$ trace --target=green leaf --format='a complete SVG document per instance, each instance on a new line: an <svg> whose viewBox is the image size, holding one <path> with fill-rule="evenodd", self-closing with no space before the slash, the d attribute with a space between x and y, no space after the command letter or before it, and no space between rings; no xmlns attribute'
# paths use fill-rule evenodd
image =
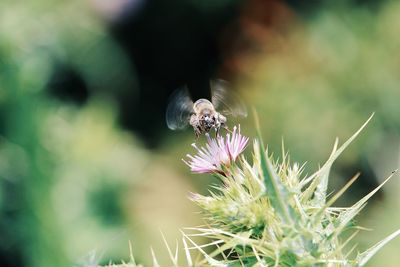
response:
<svg viewBox="0 0 400 267"><path fill-rule="evenodd" d="M308 187L304 192L302 198L304 200L309 200L314 194L313 204L315 205L319 204L319 206L323 206L325 204L328 181L330 169L334 162L340 155L350 144L360 133L367 125L374 115L374 112L367 120L359 129L356 133L355 133L342 145L337 149L338 140L336 140L333 151L325 164L321 167L319 171L318 171L306 180L312 180L311 184Z"/></svg>
<svg viewBox="0 0 400 267"><path fill-rule="evenodd" d="M280 178L276 172L272 163L268 156L263 143L262 140L258 118L256 113L254 110L254 114L256 122L256 127L258 135L259 143L259 154L261 167L264 183L266 187L266 194L268 197L272 206L277 212L282 221L289 225L294 225L295 221L294 214L290 209L289 200L289 193L282 182Z"/></svg>
<svg viewBox="0 0 400 267"><path fill-rule="evenodd" d="M344 186L331 198L329 200L325 205L318 210L313 219L314 226L315 225L320 224L324 214L327 208L331 206L337 199L341 197L344 192L357 180L360 175L360 173L358 173L350 179L349 182L347 182L345 186Z"/></svg>
<svg viewBox="0 0 400 267"><path fill-rule="evenodd" d="M377 187L347 210L343 212L338 216L337 220L339 223L337 227L335 229L333 233L333 236L338 236L341 232L352 219L365 207L366 203L382 186L392 178L395 173L394 171L388 178Z"/></svg>

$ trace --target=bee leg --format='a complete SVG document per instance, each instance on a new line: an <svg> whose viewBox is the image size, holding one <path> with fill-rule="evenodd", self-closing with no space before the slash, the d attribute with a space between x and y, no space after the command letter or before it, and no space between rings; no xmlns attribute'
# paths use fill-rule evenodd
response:
<svg viewBox="0 0 400 267"><path fill-rule="evenodd" d="M227 132L232 133L232 131L225 125L223 125L223 127Z"/></svg>
<svg viewBox="0 0 400 267"><path fill-rule="evenodd" d="M199 128L200 127L194 127L194 131L196 139L196 141L199 139L201 132Z"/></svg>

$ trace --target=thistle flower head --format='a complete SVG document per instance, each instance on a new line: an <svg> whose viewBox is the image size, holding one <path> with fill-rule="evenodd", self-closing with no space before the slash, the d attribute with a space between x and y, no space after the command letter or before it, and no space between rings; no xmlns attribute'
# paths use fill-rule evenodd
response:
<svg viewBox="0 0 400 267"><path fill-rule="evenodd" d="M254 150L252 163L244 158L239 158L240 164L236 164L229 169L229 175L225 175L222 185L215 185L209 195L192 194L191 200L200 206L209 227L194 229L193 237L200 235L208 237L211 241L206 246L218 245L210 255L220 255L220 266L330 266L362 266L385 244L400 234L399 230L386 238L373 247L351 259L351 250L344 246L356 235L357 231L346 240L342 240L342 234L352 229L353 219L361 210L367 201L383 184L352 206L345 208L337 208L332 205L356 179L358 175L354 176L344 188L330 198L327 189L330 169L334 161L367 124L366 122L351 138L340 147L336 143L329 159L321 168L311 175L302 175L303 165L291 164L288 154L283 151L282 160L276 161L268 154L260 138L254 142ZM248 140L235 133L231 136L215 140L209 139L208 146L209 150L199 150L199 154L193 158L189 166L194 170L203 162L209 162L217 171L220 166L235 160L242 150ZM210 264L210 256L201 262Z"/></svg>
<svg viewBox="0 0 400 267"><path fill-rule="evenodd" d="M335 160L368 123L366 123L339 148L336 142L331 155L325 164L312 175L301 175L304 165L292 164L287 153L283 152L281 160L275 160L268 154L260 138L254 142L252 162L243 157L237 158L248 144L248 138L240 135L240 128L234 128L232 133L223 137L211 138L207 136L206 147L196 148L197 152L195 156L188 155L189 161L185 162L193 172L204 173L220 173L224 175L223 184L214 185L207 196L195 193L190 194L190 199L201 207L207 226L203 227L190 228L191 233L183 233L182 242L188 266L323 266L334 267L338 266L361 267L388 242L400 235L400 229L367 250L355 256L347 245L358 232L356 231L344 240L343 233L354 229L353 220L376 191L386 183L393 174L374 190L350 207L333 207L335 202L357 178L357 174L340 190L330 198L327 189L330 169ZM178 247L174 254L164 238L173 266L178 266ZM193 238L201 237L208 238L207 244L197 245ZM201 255L195 264L192 257L193 249ZM160 267L152 251L155 267ZM210 249L209 253L202 249L206 247ZM241 164L232 164L237 159Z"/></svg>
<svg viewBox="0 0 400 267"><path fill-rule="evenodd" d="M217 173L224 174L224 168L229 167L245 149L249 139L240 133L240 127L234 126L232 134L228 133L226 137L218 136L215 138L211 138L209 134L207 134L207 142L205 147L197 147L195 143L191 145L197 150L197 154L193 156L188 154L189 161L183 160L190 168L192 172L201 173Z"/></svg>

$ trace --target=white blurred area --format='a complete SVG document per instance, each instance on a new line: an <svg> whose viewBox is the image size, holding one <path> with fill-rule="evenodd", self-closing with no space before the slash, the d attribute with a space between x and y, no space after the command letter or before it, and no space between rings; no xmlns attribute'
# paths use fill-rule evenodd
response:
<svg viewBox="0 0 400 267"><path fill-rule="evenodd" d="M102 17L107 20L111 21L115 21L127 14L133 15L141 9L144 4L145 4L146 0L89 0L90 4L97 14L98 14Z"/></svg>

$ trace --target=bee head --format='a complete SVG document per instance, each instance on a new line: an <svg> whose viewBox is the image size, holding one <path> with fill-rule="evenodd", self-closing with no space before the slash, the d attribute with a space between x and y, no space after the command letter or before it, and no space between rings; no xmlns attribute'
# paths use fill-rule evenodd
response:
<svg viewBox="0 0 400 267"><path fill-rule="evenodd" d="M206 113L203 115L203 119L207 122L209 123L213 121L213 119L210 113Z"/></svg>

